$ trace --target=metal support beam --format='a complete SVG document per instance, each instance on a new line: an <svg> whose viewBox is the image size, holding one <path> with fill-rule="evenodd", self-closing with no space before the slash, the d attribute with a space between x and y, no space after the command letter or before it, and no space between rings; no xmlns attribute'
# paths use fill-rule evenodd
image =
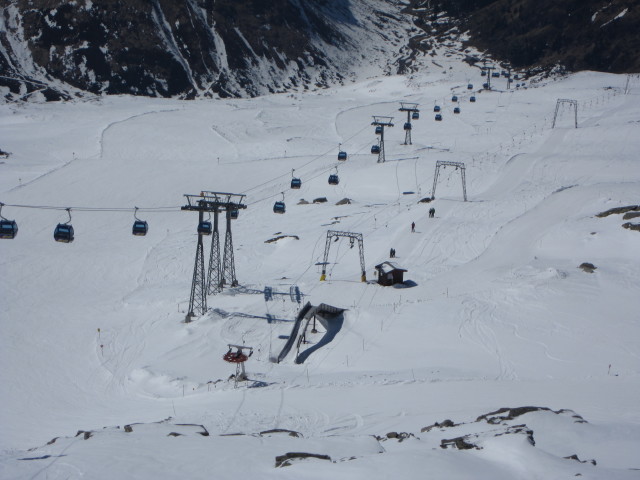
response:
<svg viewBox="0 0 640 480"><path fill-rule="evenodd" d="M224 251L223 266L223 270L221 282L223 284L229 283L233 287L237 286L238 282L236 278L234 257L232 236L231 229L231 210L226 210L226 227Z"/></svg>
<svg viewBox="0 0 640 480"><path fill-rule="evenodd" d="M353 243L356 239L358 243L361 271L361 281L366 283L366 275L364 255L363 236L361 233L357 233L340 231L328 230L325 244L324 259L322 265L322 274L320 280L325 282L326 278L326 268L328 261L329 253L333 238L344 237L350 238Z"/></svg>
<svg viewBox="0 0 640 480"><path fill-rule="evenodd" d="M373 116L374 121L370 124L372 125L381 127L381 131L379 143L380 149L377 162L380 163L384 163L386 159L385 156L385 152L384 135L385 127L392 127L394 126L392 122L393 117L379 116Z"/></svg>
<svg viewBox="0 0 640 480"><path fill-rule="evenodd" d="M399 111L407 113L407 119L406 123L411 126L411 117L414 112L418 114L419 110L417 107L419 104L415 103L400 102L401 104ZM405 130L405 140L404 145L412 145L411 132L411 128Z"/></svg>
<svg viewBox="0 0 640 480"><path fill-rule="evenodd" d="M463 162L441 161L437 161L435 170L434 179L432 190L431 199L435 199L435 194L437 183L439 176L439 172L441 167L451 166L461 170L461 177L462 183L463 197L465 202L467 201L466 186L465 164Z"/></svg>
<svg viewBox="0 0 640 480"><path fill-rule="evenodd" d="M193 273L189 307L187 316L185 320L189 322L198 314L204 315L207 310L204 263L203 235L199 232ZM199 222L203 222L203 211L199 211Z"/></svg>
<svg viewBox="0 0 640 480"><path fill-rule="evenodd" d="M211 295L219 293L222 291L223 287L221 276L221 263L220 252L219 229L219 212L217 206L213 211L214 217L214 222L211 247L209 259L207 279L207 294Z"/></svg>
<svg viewBox="0 0 640 480"><path fill-rule="evenodd" d="M578 128L577 115L578 105L576 100L564 99L558 99L556 105L553 121L552 128L555 128L559 110L562 105L569 105L569 107L574 109L574 128Z"/></svg>

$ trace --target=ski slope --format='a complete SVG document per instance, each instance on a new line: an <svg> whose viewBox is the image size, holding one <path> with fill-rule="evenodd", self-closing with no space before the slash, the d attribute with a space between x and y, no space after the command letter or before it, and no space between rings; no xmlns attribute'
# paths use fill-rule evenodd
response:
<svg viewBox="0 0 640 480"><path fill-rule="evenodd" d="M482 84L478 70L451 62L451 70L377 78L342 88L248 99L183 101L109 96L65 103L0 104L1 147L12 155L0 161L2 215L19 223L18 237L0 241L0 318L1 478L199 478L241 476L248 478L422 478L559 478L638 479L640 438L640 277L640 233L622 228L622 215L594 216L612 207L640 204L640 82L634 76L625 94L626 76L585 72L508 91L502 78L491 92L465 89L468 83ZM184 196L206 190L246 194L247 209L232 223L236 273L241 287L208 297L209 313L185 325L195 255L197 214L180 210ZM284 346L299 309L306 301L344 308L344 321L334 338L297 365L292 354L279 364L272 361ZM368 283L361 283L358 251L343 238L331 246L326 282L318 281L328 229L363 233ZM389 248L397 249L396 263L408 270L406 289L375 285L374 265L388 259ZM245 344L255 349L246 366L250 381L233 388L234 367L222 360L229 344ZM393 115L395 127L386 129L386 163L375 163L372 115ZM465 162L468 200L463 202L459 170L442 170L433 203L417 202L431 194L436 160ZM419 103L420 119L413 121L412 145L405 145L400 101ZM493 423L475 419L502 407L545 407ZM294 460L289 468L275 468L275 458L290 451L329 455L331 460ZM76 239L71 245L52 240L54 225L66 221L69 206ZM577 99L579 128L573 128L573 112L561 109L555 128L550 128L558 98ZM130 235L135 206L150 228L145 238ZM442 440L463 437L478 449L441 448ZM303 294L302 305L292 301L287 292L295 284ZM288 188L293 168L303 183L300 191ZM284 196L286 215L273 214L272 205ZM592 275L576 267L585 261L598 266ZM454 116L451 94L458 94L461 113ZM433 105L442 106L443 122L434 122ZM337 162L338 145L349 153L347 162ZM269 302L261 293L268 285L277 293ZM449 418L455 425L421 430ZM327 176L337 171L341 183L329 186ZM297 437L280 432L262 433L274 429L294 430ZM313 344L323 338L323 331L308 337ZM388 432L407 432L402 442ZM534 441L516 425L530 428Z"/></svg>

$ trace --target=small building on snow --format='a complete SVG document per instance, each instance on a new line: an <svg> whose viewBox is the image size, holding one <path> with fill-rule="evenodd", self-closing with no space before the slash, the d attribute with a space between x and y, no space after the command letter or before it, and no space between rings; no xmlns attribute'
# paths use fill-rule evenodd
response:
<svg viewBox="0 0 640 480"><path fill-rule="evenodd" d="M374 267L376 268L378 279L378 284L385 286L391 286L399 283L403 283L403 274L408 271L402 268L391 262L386 261Z"/></svg>

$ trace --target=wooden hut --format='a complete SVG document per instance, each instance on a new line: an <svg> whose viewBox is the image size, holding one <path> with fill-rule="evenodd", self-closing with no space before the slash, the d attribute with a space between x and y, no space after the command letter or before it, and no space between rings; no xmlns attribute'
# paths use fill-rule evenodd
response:
<svg viewBox="0 0 640 480"><path fill-rule="evenodd" d="M386 261L374 267L376 268L378 279L378 284L385 286L391 286L399 283L403 283L403 274L408 271L402 268L395 264L391 262Z"/></svg>

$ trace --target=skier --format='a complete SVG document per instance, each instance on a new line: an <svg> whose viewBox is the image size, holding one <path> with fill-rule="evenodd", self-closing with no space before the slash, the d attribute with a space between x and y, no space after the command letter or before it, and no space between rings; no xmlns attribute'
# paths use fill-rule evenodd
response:
<svg viewBox="0 0 640 480"><path fill-rule="evenodd" d="M431 207L429 210L429 218L434 218L435 214L435 208Z"/></svg>
<svg viewBox="0 0 640 480"><path fill-rule="evenodd" d="M412 222L411 227L411 232L414 233L415 231L415 222Z"/></svg>

